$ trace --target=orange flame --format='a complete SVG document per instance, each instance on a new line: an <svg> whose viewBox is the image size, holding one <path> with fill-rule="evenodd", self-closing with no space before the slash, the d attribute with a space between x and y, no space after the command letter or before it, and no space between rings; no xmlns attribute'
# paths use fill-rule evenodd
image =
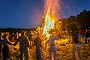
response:
<svg viewBox="0 0 90 60"><path fill-rule="evenodd" d="M45 0L44 12L45 18L44 27L43 31L43 35L45 35L45 36L48 40L50 36L49 31L52 29L54 29L55 21L58 20L58 10L59 4L59 0Z"/></svg>

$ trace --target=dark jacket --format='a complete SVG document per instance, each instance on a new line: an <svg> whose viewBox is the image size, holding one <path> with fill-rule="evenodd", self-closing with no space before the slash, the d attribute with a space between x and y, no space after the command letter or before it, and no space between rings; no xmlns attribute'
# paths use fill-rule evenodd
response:
<svg viewBox="0 0 90 60"><path fill-rule="evenodd" d="M20 36L14 44L15 45L19 42L20 47L21 49L29 47L29 45L28 40L26 36L21 36L21 38Z"/></svg>

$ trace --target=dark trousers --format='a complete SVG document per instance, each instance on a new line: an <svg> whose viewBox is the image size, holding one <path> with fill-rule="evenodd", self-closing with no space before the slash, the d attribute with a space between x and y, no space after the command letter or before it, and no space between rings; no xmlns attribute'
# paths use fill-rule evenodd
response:
<svg viewBox="0 0 90 60"><path fill-rule="evenodd" d="M1 56L2 44L0 42L0 58Z"/></svg>
<svg viewBox="0 0 90 60"><path fill-rule="evenodd" d="M85 39L85 45L87 43L87 39Z"/></svg>
<svg viewBox="0 0 90 60"><path fill-rule="evenodd" d="M36 60L41 60L41 52L40 47L36 47Z"/></svg>
<svg viewBox="0 0 90 60"><path fill-rule="evenodd" d="M5 59L9 58L9 52L10 54L9 49L10 48L6 45L4 45L2 51L3 60L7 60Z"/></svg>
<svg viewBox="0 0 90 60"><path fill-rule="evenodd" d="M25 60L28 60L28 49L26 48L20 48L20 60L23 60L23 54L25 58Z"/></svg>

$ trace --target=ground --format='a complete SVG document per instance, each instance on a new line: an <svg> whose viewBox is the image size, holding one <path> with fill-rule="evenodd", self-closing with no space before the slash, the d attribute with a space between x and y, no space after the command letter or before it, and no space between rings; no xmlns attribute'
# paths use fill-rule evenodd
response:
<svg viewBox="0 0 90 60"><path fill-rule="evenodd" d="M89 60L90 58L90 43L84 44L85 43L81 43L79 44L80 48L79 46L80 50L79 48L80 52L80 56L78 56L78 53L75 48L75 44L71 44L67 43L69 44L64 44L62 45L58 44L57 47L57 53L56 51L57 55L57 60L75 60L76 57L76 60L80 60L79 59L81 56L81 60ZM18 60L19 58L19 46L17 45L16 47L12 46L9 46L10 50L10 55L13 60ZM41 52L42 50L41 55L43 59L44 60L49 60L49 54L48 56L49 52L48 54L48 48L46 47L42 47ZM35 55L35 46L34 46L30 49L28 49L29 53L28 52L29 56L29 60L36 60Z"/></svg>

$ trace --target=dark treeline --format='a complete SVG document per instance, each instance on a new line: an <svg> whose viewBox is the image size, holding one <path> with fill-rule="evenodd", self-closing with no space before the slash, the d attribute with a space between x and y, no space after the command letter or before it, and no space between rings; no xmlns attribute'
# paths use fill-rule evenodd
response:
<svg viewBox="0 0 90 60"><path fill-rule="evenodd" d="M86 29L90 29L90 11L84 10L82 11L84 12L79 12L81 13L76 16L71 16L67 18L65 18L61 20L62 22L62 26L63 30L81 30L85 31Z"/></svg>
<svg viewBox="0 0 90 60"><path fill-rule="evenodd" d="M37 28L32 28L28 29L24 28L0 28L0 32L7 32L14 33L22 31L35 31L36 29Z"/></svg>

